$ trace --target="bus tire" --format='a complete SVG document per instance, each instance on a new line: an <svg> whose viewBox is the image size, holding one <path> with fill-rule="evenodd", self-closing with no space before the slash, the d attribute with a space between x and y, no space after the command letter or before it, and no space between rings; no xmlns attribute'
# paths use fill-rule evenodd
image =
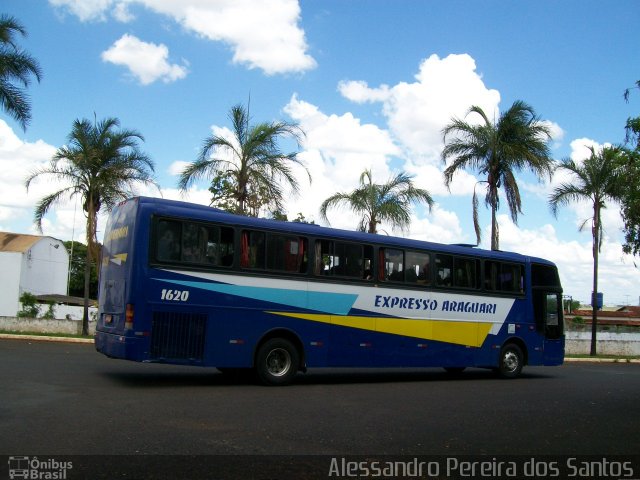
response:
<svg viewBox="0 0 640 480"><path fill-rule="evenodd" d="M300 358L299 353L295 346L288 340L281 338L273 338L266 341L258 350L256 357L255 368L258 379L265 385L276 386L280 386L290 384L297 373Z"/></svg>
<svg viewBox="0 0 640 480"><path fill-rule="evenodd" d="M502 349L500 355L498 371L499 375L503 378L515 378L519 376L524 365L524 356L521 348L514 343L507 343Z"/></svg>

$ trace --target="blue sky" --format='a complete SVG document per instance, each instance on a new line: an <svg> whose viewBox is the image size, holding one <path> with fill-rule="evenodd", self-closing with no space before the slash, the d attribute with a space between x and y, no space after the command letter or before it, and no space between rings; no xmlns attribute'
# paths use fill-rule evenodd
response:
<svg viewBox="0 0 640 480"><path fill-rule="evenodd" d="M414 182L431 192L438 206L430 213L417 207L410 231L392 233L447 243L472 243L471 196L477 172L460 172L448 192L442 183L441 128L454 116L462 117L473 103L495 116L519 99L531 104L553 132L552 150L554 158L584 159L587 147L622 142L626 118L640 114L640 91L633 91L629 103L624 102L622 92L640 79L637 25L640 18L638 1L560 1L286 0L4 0L1 11L19 18L30 34L19 43L41 62L43 82L30 85L33 119L25 132L3 111L0 120L0 230L33 234L33 208L37 200L57 186L43 180L26 192L23 179L34 169L47 164L56 149L64 144L75 118L118 117L123 127L136 129L146 137L143 148L154 160L163 196L208 204L206 183L197 184L182 198L177 190L177 172L195 158L204 138L229 126L227 115L232 105L249 103L254 121L288 120L298 122L307 133L300 155L314 178L310 186L299 172L304 193L287 204L290 218L299 212L321 224L317 206L335 191L352 191L365 167L381 182L402 170L414 175ZM562 209L556 219L550 214L546 199L562 176L540 183L525 172L518 177L523 195L523 214L515 226L502 209L500 218L501 248L548 258L558 263L566 293L586 302L591 288L591 234L577 229L590 214L590 206L581 203ZM638 303L640 276L632 258L622 255L619 207L611 204L606 213L600 282L606 303ZM44 233L63 239L84 239L84 219L71 201L50 213L44 224ZM359 221L346 211L334 210L329 215L331 225L352 230ZM485 247L489 238L490 211L481 208ZM157 191L140 188L139 193L159 195Z"/></svg>

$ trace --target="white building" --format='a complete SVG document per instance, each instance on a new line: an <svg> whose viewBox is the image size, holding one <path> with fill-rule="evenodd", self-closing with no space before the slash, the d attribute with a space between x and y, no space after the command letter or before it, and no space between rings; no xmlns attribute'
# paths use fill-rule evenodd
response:
<svg viewBox="0 0 640 480"><path fill-rule="evenodd" d="M22 293L27 292L37 295L55 294L66 295L67 289L69 262L69 255L62 241L48 236L41 236L0 232L0 316L15 316L20 309L19 298Z"/></svg>

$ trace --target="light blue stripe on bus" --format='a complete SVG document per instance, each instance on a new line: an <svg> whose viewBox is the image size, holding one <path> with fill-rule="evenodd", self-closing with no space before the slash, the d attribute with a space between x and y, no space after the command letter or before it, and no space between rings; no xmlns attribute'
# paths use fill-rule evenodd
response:
<svg viewBox="0 0 640 480"><path fill-rule="evenodd" d="M347 315L359 296L355 294L349 294L270 288L246 286L218 283L161 279L155 278L157 280L194 288L202 289L259 300L338 315Z"/></svg>

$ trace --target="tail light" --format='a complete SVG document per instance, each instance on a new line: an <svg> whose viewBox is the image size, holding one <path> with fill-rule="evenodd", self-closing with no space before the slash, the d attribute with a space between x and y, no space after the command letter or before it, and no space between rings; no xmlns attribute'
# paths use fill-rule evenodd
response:
<svg viewBox="0 0 640 480"><path fill-rule="evenodd" d="M132 304L127 304L126 306L125 319L125 329L129 329L129 330L133 329L134 313L134 305Z"/></svg>

